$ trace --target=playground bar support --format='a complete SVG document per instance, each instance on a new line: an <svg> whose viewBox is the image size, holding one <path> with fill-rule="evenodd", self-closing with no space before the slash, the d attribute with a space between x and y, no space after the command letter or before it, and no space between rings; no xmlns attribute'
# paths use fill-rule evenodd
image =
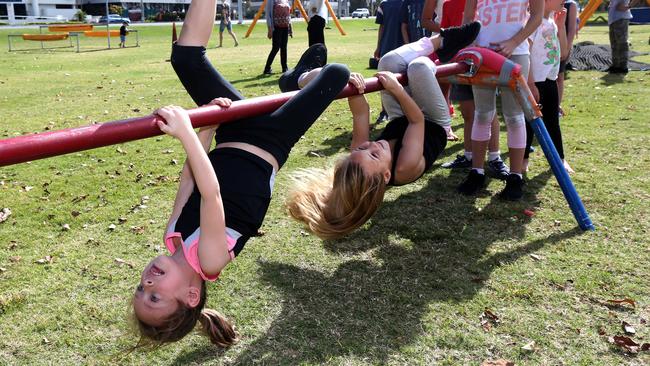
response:
<svg viewBox="0 0 650 366"><path fill-rule="evenodd" d="M73 128L63 130L32 134L0 140L0 166L4 166L75 152L136 140L155 136L163 134L156 125L157 117L153 115L143 117L116 121ZM194 128L208 126L256 116L274 111L280 107L294 95L299 92L295 91L286 93L247 99L236 101L228 108L223 109L217 106L202 107L188 110ZM468 66L462 62L438 66L437 75L442 76L461 73L468 71ZM368 78L366 82L365 94L383 89L377 78ZM358 93L356 89L348 84L336 99L345 98ZM399 79L401 83L406 84L406 77L402 75Z"/></svg>

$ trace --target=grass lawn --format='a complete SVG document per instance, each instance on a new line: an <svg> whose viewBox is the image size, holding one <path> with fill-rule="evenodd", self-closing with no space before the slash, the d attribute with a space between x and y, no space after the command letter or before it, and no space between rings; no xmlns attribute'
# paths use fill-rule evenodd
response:
<svg viewBox="0 0 650 366"><path fill-rule="evenodd" d="M625 78L596 72L571 72L567 81L564 106L569 115L562 120L566 157L577 172L572 178L598 230L584 233L578 227L556 182L539 150L533 154L524 200L508 204L493 197L504 185L492 179L488 187L490 194L474 198L459 196L454 189L467 173L441 169L438 165L462 151L462 142L451 143L435 168L414 184L388 190L384 205L369 223L345 240L322 242L287 216L283 203L289 186L288 173L298 168L331 164L350 142L351 119L345 101L335 102L298 144L276 182L274 198L263 227L265 235L251 239L240 256L209 289L209 305L233 319L243 340L225 353L217 350L198 334L156 351L125 353L137 340L128 323L129 301L144 264L164 250L161 238L172 204L184 155L181 145L167 136L0 168L0 208L10 208L13 214L0 225L0 364L138 364L223 365L241 364L420 365L477 365L486 360L508 359L519 365L640 365L650 363L649 351L631 355L608 343L608 337L623 333L622 322L630 323L637 333L629 336L639 343L650 342L650 173L650 72L630 72ZM7 34L38 31L0 29L0 138L145 115L162 104L193 105L168 63L171 26L138 27L142 47L77 53L67 49L7 53ZM246 27L234 26L242 45L236 49L226 34L223 48L215 49L216 33L207 53L224 76L249 97L278 93L277 74L260 77L270 45L263 26L258 26L250 38L242 39ZM342 62L370 77L367 63L376 42L376 26L368 19L342 22L349 36L341 37L334 27L326 31L330 62ZM308 42L304 23L298 23L289 45L289 62L295 63ZM632 50L650 53L650 26L631 26ZM591 26L580 32L580 39L608 44L607 26ZM500 319L481 325L481 316L487 308ZM85 51L104 46L101 40L81 42ZM376 93L369 98L375 117L380 104ZM462 120L456 115L453 128L462 136ZM607 301L632 298L636 307ZM524 216L524 209L535 211L533 217ZM637 59L650 63L649 55ZM506 151L505 131L501 146Z"/></svg>

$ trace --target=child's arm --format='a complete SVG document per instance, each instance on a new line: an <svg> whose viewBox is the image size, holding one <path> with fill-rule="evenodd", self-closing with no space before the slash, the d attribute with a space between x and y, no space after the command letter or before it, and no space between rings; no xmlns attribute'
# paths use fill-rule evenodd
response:
<svg viewBox="0 0 650 366"><path fill-rule="evenodd" d="M423 8L420 22L421 22L422 27L430 31L438 33L441 31L440 24L436 23L433 19L433 15L437 6L438 0L426 0Z"/></svg>
<svg viewBox="0 0 650 366"><path fill-rule="evenodd" d="M533 74L533 70L532 69L534 64L532 48L533 48L533 40L529 38L528 40L530 52L530 67L528 75L527 83L532 95L536 102L539 102L540 99L539 92L536 86Z"/></svg>
<svg viewBox="0 0 650 366"><path fill-rule="evenodd" d="M382 85L397 99L409 123L402 141L402 147L396 165L395 178L403 182L408 182L412 181L421 175L425 164L423 156L423 151L425 127L424 125L425 121L424 116L420 108L417 104L398 82L394 74L390 72L378 72L377 76Z"/></svg>
<svg viewBox="0 0 650 366"><path fill-rule="evenodd" d="M401 23L401 34L403 39L403 43L406 44L410 43L409 40L408 28L408 24L406 23Z"/></svg>
<svg viewBox="0 0 650 366"><path fill-rule="evenodd" d="M558 28L558 37L560 45L560 56L561 60L565 60L568 57L569 53L566 28L565 22L567 13L565 9L563 9L555 14L555 22Z"/></svg>
<svg viewBox="0 0 650 366"><path fill-rule="evenodd" d="M350 149L352 150L356 148L360 145L369 140L369 134L370 114L369 105L364 94L348 97L349 107L353 117L352 139ZM365 81L362 75L358 73L351 73L349 82L356 87L359 93L363 93L365 89Z"/></svg>
<svg viewBox="0 0 650 366"><path fill-rule="evenodd" d="M573 44L573 42L577 35L577 7L576 3L572 3L567 13L568 25L566 34L567 40L567 48L570 54Z"/></svg>
<svg viewBox="0 0 650 366"><path fill-rule="evenodd" d="M159 109L156 113L165 120L157 122L159 127L163 132L179 139L185 149L191 170L196 184L201 195L200 218L200 224L201 234L199 240L198 255L202 270L207 275L214 275L220 272L230 260L227 245L223 204L221 199L219 183L211 163L199 138L192 128L187 111L179 107L171 106Z"/></svg>
<svg viewBox="0 0 650 366"><path fill-rule="evenodd" d="M376 49L374 53L374 57L377 59L379 59L381 55L380 54L380 48L382 36L383 36L384 26L385 25L381 24L378 31L378 36Z"/></svg>
<svg viewBox="0 0 650 366"><path fill-rule="evenodd" d="M494 46L495 51L506 57L510 57L517 46L526 40L541 24L544 11L544 0L529 0L529 7L530 15L524 27L511 38L506 41L491 43L491 46Z"/></svg>
<svg viewBox="0 0 650 366"><path fill-rule="evenodd" d="M272 38L272 34L274 29L273 18L273 5L274 1L273 0L269 0L266 2L265 13L265 17L268 30L267 32L267 36L270 40Z"/></svg>
<svg viewBox="0 0 650 366"><path fill-rule="evenodd" d="M475 20L476 14L477 4L477 0L466 0L465 5L463 16L463 24L466 24L471 22Z"/></svg>

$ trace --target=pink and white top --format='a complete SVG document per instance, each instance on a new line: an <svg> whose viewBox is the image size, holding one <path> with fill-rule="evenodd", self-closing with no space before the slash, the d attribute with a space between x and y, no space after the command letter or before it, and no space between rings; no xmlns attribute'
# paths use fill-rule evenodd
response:
<svg viewBox="0 0 650 366"><path fill-rule="evenodd" d="M198 250L200 231L200 227L190 236L184 241L180 232L175 232L171 229L169 229L165 237L165 244L170 253L173 254L178 250L174 244L173 238L178 237L181 242L181 246L185 257L190 266L205 280L210 281L215 281L221 273L211 276L206 275L201 268L198 256ZM236 231L226 227L226 237L228 250L231 260L235 259L234 250L238 238L242 236ZM175 227L175 223L173 223L170 227L171 228Z"/></svg>
<svg viewBox="0 0 650 366"><path fill-rule="evenodd" d="M528 8L529 0L477 0L477 8L476 20L480 21L482 25L480 32L476 40L476 45L482 47L491 48L490 44L507 40L511 38L522 29L524 28L529 16ZM515 48L512 55L525 55L529 54L529 48L528 44L525 40Z"/></svg>
<svg viewBox="0 0 650 366"><path fill-rule="evenodd" d="M543 19L541 24L536 31L531 34L530 38L532 42L531 55L530 71L535 82L542 82L546 80L556 80L559 73L560 55L560 46L558 38L558 29L556 24L551 17Z"/></svg>

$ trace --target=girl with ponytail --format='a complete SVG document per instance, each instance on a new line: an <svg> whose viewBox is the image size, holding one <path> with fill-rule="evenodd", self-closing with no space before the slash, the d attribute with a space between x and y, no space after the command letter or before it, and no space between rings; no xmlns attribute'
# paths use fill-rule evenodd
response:
<svg viewBox="0 0 650 366"><path fill-rule="evenodd" d="M229 347L239 339L232 324L218 312L204 308L207 296L206 281L215 281L223 269L239 254L250 237L254 236L261 225L269 205L276 172L284 165L293 146L347 84L349 77L349 70L343 65L332 64L323 68L320 75L279 109L269 114L233 122L219 127L204 128L195 133L192 127L187 112L181 107L171 106L161 108L156 113L160 118L158 125L162 132L179 139L187 155L180 182L164 238L165 245L172 255L157 256L143 270L132 300L134 317L141 335L139 345L158 345L179 340L194 329L198 321L212 343L219 347ZM242 95L215 70L205 54L215 18L216 0L194 0L188 10L180 37L173 46L171 58L172 65L182 83L197 105L212 104L227 109L233 100L243 99ZM210 151L213 136L218 144Z"/></svg>

